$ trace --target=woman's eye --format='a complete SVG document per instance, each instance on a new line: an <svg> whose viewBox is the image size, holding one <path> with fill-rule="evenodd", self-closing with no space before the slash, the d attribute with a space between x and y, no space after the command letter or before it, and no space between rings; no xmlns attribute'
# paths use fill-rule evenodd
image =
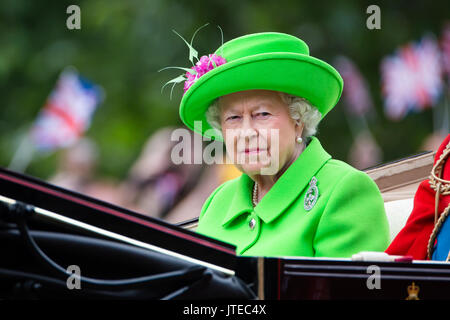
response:
<svg viewBox="0 0 450 320"><path fill-rule="evenodd" d="M265 118L269 116L271 114L268 112L259 112L261 113L257 113L256 116L259 117Z"/></svg>
<svg viewBox="0 0 450 320"><path fill-rule="evenodd" d="M231 120L235 120L241 118L238 116L230 116L226 118L227 121Z"/></svg>

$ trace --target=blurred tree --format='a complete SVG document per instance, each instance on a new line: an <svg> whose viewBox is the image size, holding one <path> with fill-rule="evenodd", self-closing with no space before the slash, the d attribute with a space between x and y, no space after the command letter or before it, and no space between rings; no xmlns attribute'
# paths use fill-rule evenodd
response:
<svg viewBox="0 0 450 320"><path fill-rule="evenodd" d="M124 177L148 137L159 128L168 125L182 125L177 114L182 89L180 84L174 91L173 100L169 99L169 89L160 94L161 86L175 75L175 71L156 72L165 66L189 66L187 46L172 32L172 28L188 39L200 25L211 23L196 36L194 46L201 55L214 51L220 44L220 34L215 25L220 25L224 32L224 41L252 32L273 31L290 33L303 39L308 43L312 55L331 63L336 55L344 55L353 59L367 79L375 104L375 110L367 122L374 137L383 150L384 162L415 153L432 130L432 110L410 115L401 122L390 122L383 113L380 91L379 64L383 56L392 53L399 45L419 38L428 31L438 36L450 10L450 1L393 1L377 2L381 9L381 30L367 30L366 25L366 8L373 2L340 0L332 1L265 0L251 1L145 0L117 1L96 0L82 1L34 1L2 0L0 4L0 92L2 99L0 114L0 166L8 165L26 129L35 118L53 87L60 72L67 64L76 67L82 75L103 86L107 98L97 111L87 135L97 143L100 153L99 174L120 178ZM319 137L327 150L337 158L346 160L353 138L345 117L341 100L319 128ZM44 179L55 171L57 154L37 156L26 172ZM66 26L66 7L76 3L81 9L81 30L68 30Z"/></svg>

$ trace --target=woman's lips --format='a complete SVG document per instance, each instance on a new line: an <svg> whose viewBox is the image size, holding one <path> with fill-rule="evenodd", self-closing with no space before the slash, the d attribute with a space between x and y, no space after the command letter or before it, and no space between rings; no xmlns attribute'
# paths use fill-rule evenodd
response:
<svg viewBox="0 0 450 320"><path fill-rule="evenodd" d="M251 148L250 149L246 148L243 152L246 154L257 154L267 150L267 149Z"/></svg>

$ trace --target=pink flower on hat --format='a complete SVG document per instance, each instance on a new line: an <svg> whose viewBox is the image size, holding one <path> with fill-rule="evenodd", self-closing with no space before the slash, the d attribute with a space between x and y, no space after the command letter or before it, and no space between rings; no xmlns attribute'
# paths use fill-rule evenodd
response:
<svg viewBox="0 0 450 320"><path fill-rule="evenodd" d="M198 52L192 46L193 41L196 33L202 28L208 25L208 23L196 30L192 38L190 43L186 40L174 30L173 31L185 42L189 49L189 59L193 66L190 68L171 66L161 69L157 72L168 69L180 69L186 72L184 74L180 75L175 78L168 81L163 85L161 89L161 94L166 85L172 84L172 90L171 88L170 98L172 98L172 92L175 85L179 83L184 82L184 90L183 95L187 92L190 87L202 76L206 73L215 68L221 65L226 63L226 59L221 56L214 54L205 55L198 59ZM222 46L223 44L223 34L221 29L218 25L222 35ZM198 60L194 66L194 57Z"/></svg>
<svg viewBox="0 0 450 320"><path fill-rule="evenodd" d="M210 54L207 56L205 55L201 57L194 67L190 68L195 71L195 74L187 71L185 75L187 79L185 82L184 87L184 93L203 75L216 67L217 67L227 62L226 61L225 58L215 54Z"/></svg>

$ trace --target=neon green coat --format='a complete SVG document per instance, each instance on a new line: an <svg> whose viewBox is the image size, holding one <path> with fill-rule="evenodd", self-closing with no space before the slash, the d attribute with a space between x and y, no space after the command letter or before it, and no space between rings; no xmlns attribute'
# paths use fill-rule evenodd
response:
<svg viewBox="0 0 450 320"><path fill-rule="evenodd" d="M237 246L237 254L249 256L295 256L318 257L349 257L353 254L362 251L384 251L389 243L389 227L382 198L378 188L371 178L364 173L339 160L334 160L322 147L318 139L313 137L308 146L276 182L269 191L253 209L252 202L252 191L254 183L247 174L221 184L207 199L201 210L197 232ZM309 182L316 180L316 190Z"/></svg>

